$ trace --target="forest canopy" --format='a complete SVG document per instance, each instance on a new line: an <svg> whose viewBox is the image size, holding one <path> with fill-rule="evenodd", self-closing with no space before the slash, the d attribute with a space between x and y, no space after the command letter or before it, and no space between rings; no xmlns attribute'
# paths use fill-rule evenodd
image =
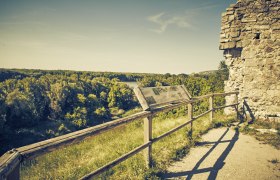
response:
<svg viewBox="0 0 280 180"><path fill-rule="evenodd" d="M135 96L132 88L128 86L125 82L136 81L139 86L146 87L158 86L179 85L184 84L193 97L213 92L223 92L224 82L227 78L228 72L222 61L219 70L189 75L183 74L175 75L167 74L123 73L101 72L63 71L64 70L52 71L38 70L16 69L0 69L0 142L6 144L10 138L28 132L41 130L42 131L38 140L44 139L102 123L122 116L123 113L136 108L139 104ZM201 102L200 107L195 110L206 110L207 105ZM223 99L219 99L215 102L219 104L225 103ZM15 145L7 145L3 150L7 150ZM23 142L18 145L21 145L35 141L33 139L29 142ZM31 136L37 133L39 132L34 132Z"/></svg>

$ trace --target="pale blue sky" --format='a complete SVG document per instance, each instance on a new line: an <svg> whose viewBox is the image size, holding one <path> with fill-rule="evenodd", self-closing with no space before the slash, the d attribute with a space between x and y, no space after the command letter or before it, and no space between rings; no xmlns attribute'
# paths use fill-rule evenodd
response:
<svg viewBox="0 0 280 180"><path fill-rule="evenodd" d="M168 73L188 73L217 69L219 62L223 59L222 51L218 50L221 13L231 4L237 0L0 0L0 63L2 68L62 69L73 70L131 72Z"/></svg>

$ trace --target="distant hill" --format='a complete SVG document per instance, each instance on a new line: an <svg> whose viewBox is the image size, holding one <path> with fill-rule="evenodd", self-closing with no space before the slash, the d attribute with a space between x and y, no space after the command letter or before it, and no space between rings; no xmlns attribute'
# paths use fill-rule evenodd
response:
<svg viewBox="0 0 280 180"><path fill-rule="evenodd" d="M8 79L22 79L26 77L33 77L38 78L40 77L48 74L53 75L61 75L70 76L74 74L78 76L87 76L92 78L97 77L103 77L111 79L116 78L117 78L122 81L136 81L141 79L146 76L162 75L164 74L146 73L140 73L120 72L105 72L85 71L64 70L50 70L30 69L10 69L0 68L0 82L2 82Z"/></svg>
<svg viewBox="0 0 280 180"><path fill-rule="evenodd" d="M193 74L206 75L212 75L218 72L220 70L209 70L207 71L203 71L196 73Z"/></svg>

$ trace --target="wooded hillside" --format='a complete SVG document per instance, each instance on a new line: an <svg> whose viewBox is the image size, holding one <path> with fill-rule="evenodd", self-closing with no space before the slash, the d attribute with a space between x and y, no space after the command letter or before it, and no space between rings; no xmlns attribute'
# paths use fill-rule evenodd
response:
<svg viewBox="0 0 280 180"><path fill-rule="evenodd" d="M227 70L221 62L220 70L207 73L190 75L182 74L177 75L165 74L124 73L100 72L60 71L28 70L0 69L0 142L5 145L0 148L0 154L12 148L60 135L73 131L105 122L124 115L125 112L131 111L139 106L138 102L132 90L124 81L137 81L139 86L155 86L178 85L184 84L189 91L193 96L197 96L211 92L223 92L224 81L227 77ZM201 109L196 111L202 111L207 108L207 104L203 105L201 101ZM224 99L217 99L215 103L224 104Z"/></svg>

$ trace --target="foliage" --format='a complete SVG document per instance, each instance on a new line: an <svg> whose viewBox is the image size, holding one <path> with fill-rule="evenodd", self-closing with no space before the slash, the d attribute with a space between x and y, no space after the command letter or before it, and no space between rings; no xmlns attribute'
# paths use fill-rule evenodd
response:
<svg viewBox="0 0 280 180"><path fill-rule="evenodd" d="M10 137L18 136L22 129L29 129L31 132L34 127L39 126L44 122L50 123L57 122L57 128L52 129L42 132L37 132L43 134L47 138L51 137L90 126L99 124L110 120L112 115L110 113L109 108L118 108L127 110L135 108L138 104L131 88L117 79L112 79L101 77L94 77L92 78L74 73L66 75L62 74L44 74L43 72L39 75L29 75L24 78L16 76L14 79L7 79L0 83L0 139L1 143L6 145L0 148L1 153L5 151L9 150L10 146L5 143L15 142ZM60 124L64 124L65 128L59 128ZM5 77L9 77L6 72Z"/></svg>
<svg viewBox="0 0 280 180"><path fill-rule="evenodd" d="M0 68L0 82L2 82L8 79L22 79L28 77L40 78L41 76L50 75L56 75L68 77L72 76L72 79L77 79L75 80L82 79L91 79L99 77L103 77L105 78L112 79L116 78L120 80L125 82L130 81L135 81L144 77L145 76L153 76L157 74L139 73L129 73L109 72L98 72L80 71L60 70L48 70L28 69L6 69Z"/></svg>
<svg viewBox="0 0 280 180"><path fill-rule="evenodd" d="M168 74L162 75L155 75L152 77L147 76L138 81L139 85L143 87L150 87L160 85L166 86L177 85L185 85L186 88L190 93L193 97L198 96L204 95L212 93L223 92L224 90L224 82L228 77L228 70L222 61L218 71L210 71L206 73L186 75L185 74L173 75ZM195 104L194 109L197 113L205 112L208 108L208 101L201 101ZM224 105L225 101L224 97L215 97L214 102L215 107Z"/></svg>
<svg viewBox="0 0 280 180"><path fill-rule="evenodd" d="M101 72L92 72L70 71L59 70L55 71L19 69L0 69L0 143L5 145L0 148L1 153L17 146L10 142L18 142L17 138L21 137L20 139L21 145L52 137L108 121L123 116L124 112L129 112L139 105L132 89L122 81L137 81L140 86L152 86L185 85L190 92L192 96L198 96L213 92L222 92L224 87L223 82L227 77L226 68L222 62L219 70L205 73L188 75L184 74L174 75L168 74L123 73ZM160 115L162 119L179 117L186 114L186 107L182 107L167 113L163 113ZM194 105L195 112L200 113L208 109L208 101L202 101ZM225 101L221 96L214 99L214 106L222 105ZM18 132L24 132L24 135ZM39 130L43 131L34 133ZM45 127L41 127L43 123ZM26 137L27 141L23 138ZM12 140L12 138L18 137Z"/></svg>
<svg viewBox="0 0 280 180"><path fill-rule="evenodd" d="M134 108L137 104L132 91L126 84L120 82L115 79L111 80L107 78L99 78L87 79L79 78L73 74L69 77L61 75L43 75L38 78L30 77L22 79L10 79L0 83L2 102L1 104L6 111L3 111L1 115L6 118L6 124L16 127L22 127L31 126L40 121L48 119L62 119L67 121L71 121L83 119L85 122L78 125L78 127L82 126L84 127L89 124L96 124L100 118L106 119L110 117L107 111L108 107L117 107L127 109Z"/></svg>

